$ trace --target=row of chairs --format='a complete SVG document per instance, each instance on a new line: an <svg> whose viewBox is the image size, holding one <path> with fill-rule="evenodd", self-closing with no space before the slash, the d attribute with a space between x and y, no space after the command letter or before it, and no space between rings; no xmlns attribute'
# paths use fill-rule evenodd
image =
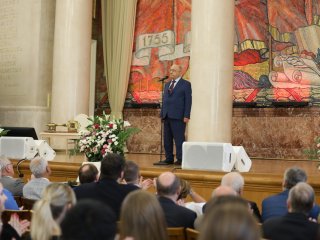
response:
<svg viewBox="0 0 320 240"><path fill-rule="evenodd" d="M197 240L199 233L198 231L190 228L176 227L172 228L167 228L167 230L169 237L170 240Z"/></svg>

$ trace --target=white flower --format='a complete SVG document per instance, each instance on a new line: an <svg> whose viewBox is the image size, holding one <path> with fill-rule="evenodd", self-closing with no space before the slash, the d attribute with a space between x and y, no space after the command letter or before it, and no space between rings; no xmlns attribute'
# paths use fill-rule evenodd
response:
<svg viewBox="0 0 320 240"><path fill-rule="evenodd" d="M130 121L124 121L124 127L128 127L132 125L128 122Z"/></svg>
<svg viewBox="0 0 320 240"><path fill-rule="evenodd" d="M0 133L4 131L4 129L0 128Z"/></svg>

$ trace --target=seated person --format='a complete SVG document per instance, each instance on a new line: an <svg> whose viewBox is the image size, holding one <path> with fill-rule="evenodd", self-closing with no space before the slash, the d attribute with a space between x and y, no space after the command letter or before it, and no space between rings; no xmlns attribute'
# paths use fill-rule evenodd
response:
<svg viewBox="0 0 320 240"><path fill-rule="evenodd" d="M5 189L9 190L14 196L22 196L22 191L24 184L23 180L19 178L14 178L14 170L12 162L6 157L2 156L1 155L0 160L1 176L0 181Z"/></svg>
<svg viewBox="0 0 320 240"><path fill-rule="evenodd" d="M271 218L265 221L262 226L263 234L264 238L268 239L277 240L289 240L293 239L298 240L312 240L318 239L319 228L318 224L308 219L308 215L314 204L315 198L314 190L311 186L304 182L300 182L290 189L288 199L287 201L288 211L284 216Z"/></svg>
<svg viewBox="0 0 320 240"><path fill-rule="evenodd" d="M163 172L156 180L156 188L158 199L163 210L165 215L166 222L168 227L177 227L194 228L194 222L197 216L195 212L191 210L184 207L178 205L176 202L180 193L181 188L180 183L180 179L176 175L171 172Z"/></svg>
<svg viewBox="0 0 320 240"><path fill-rule="evenodd" d="M285 171L282 184L284 191L278 194L265 198L262 202L262 220L263 222L273 217L285 216L288 212L287 205L288 194L290 189L300 182L307 182L307 177L306 173L303 169L296 167L292 167ZM315 204L310 211L309 216L313 219L317 219L320 211L319 206Z"/></svg>
<svg viewBox="0 0 320 240"><path fill-rule="evenodd" d="M140 171L139 167L135 162L128 160L125 165L124 171L124 175L123 177L126 183L128 184L132 184L137 186L140 188L145 190L149 188L153 185L153 181L150 179L145 179L145 181L141 175L140 176Z"/></svg>
<svg viewBox="0 0 320 240"><path fill-rule="evenodd" d="M116 235L117 227L117 219L113 211L107 206L99 201L86 199L87 200L82 200L69 210L61 224L62 234L64 240L82 240L93 239L114 240Z"/></svg>
<svg viewBox="0 0 320 240"><path fill-rule="evenodd" d="M51 170L49 166L47 161L43 158L34 158L30 163L30 169L33 176L33 177L23 188L23 197L36 200L40 199L42 195L43 190L51 183L48 178L51 174Z"/></svg>
<svg viewBox="0 0 320 240"><path fill-rule="evenodd" d="M89 183L98 181L99 177L99 172L96 166L92 164L83 164L80 168L78 172L78 173L80 184Z"/></svg>
<svg viewBox="0 0 320 240"><path fill-rule="evenodd" d="M180 194L177 201L178 204L187 208L197 213L197 216L202 215L202 209L206 202L206 200L197 193L191 189L191 187L188 181L185 180L180 178L181 190ZM186 202L186 200L189 195L193 201L191 202Z"/></svg>

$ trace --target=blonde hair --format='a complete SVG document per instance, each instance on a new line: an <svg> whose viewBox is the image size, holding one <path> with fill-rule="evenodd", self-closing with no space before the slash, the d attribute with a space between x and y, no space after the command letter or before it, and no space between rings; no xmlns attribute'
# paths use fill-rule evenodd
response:
<svg viewBox="0 0 320 240"><path fill-rule="evenodd" d="M163 211L156 197L152 194L148 192L142 190L138 190L128 194L124 201L122 205L120 220L120 239L124 239L126 237L133 237L134 239L145 240L164 240L168 239L166 228L167 228L165 219Z"/></svg>
<svg viewBox="0 0 320 240"><path fill-rule="evenodd" d="M45 188L42 198L36 202L33 208L33 213L31 223L31 240L50 240L52 236L60 236L61 234L60 223L69 205L75 205L76 201L75 195L72 189L68 186L64 184L60 183L52 183Z"/></svg>

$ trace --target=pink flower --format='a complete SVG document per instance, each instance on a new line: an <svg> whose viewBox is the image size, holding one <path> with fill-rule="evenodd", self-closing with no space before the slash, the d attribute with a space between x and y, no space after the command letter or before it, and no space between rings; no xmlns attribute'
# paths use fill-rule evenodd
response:
<svg viewBox="0 0 320 240"><path fill-rule="evenodd" d="M109 128L113 128L113 124L111 122L109 125Z"/></svg>

